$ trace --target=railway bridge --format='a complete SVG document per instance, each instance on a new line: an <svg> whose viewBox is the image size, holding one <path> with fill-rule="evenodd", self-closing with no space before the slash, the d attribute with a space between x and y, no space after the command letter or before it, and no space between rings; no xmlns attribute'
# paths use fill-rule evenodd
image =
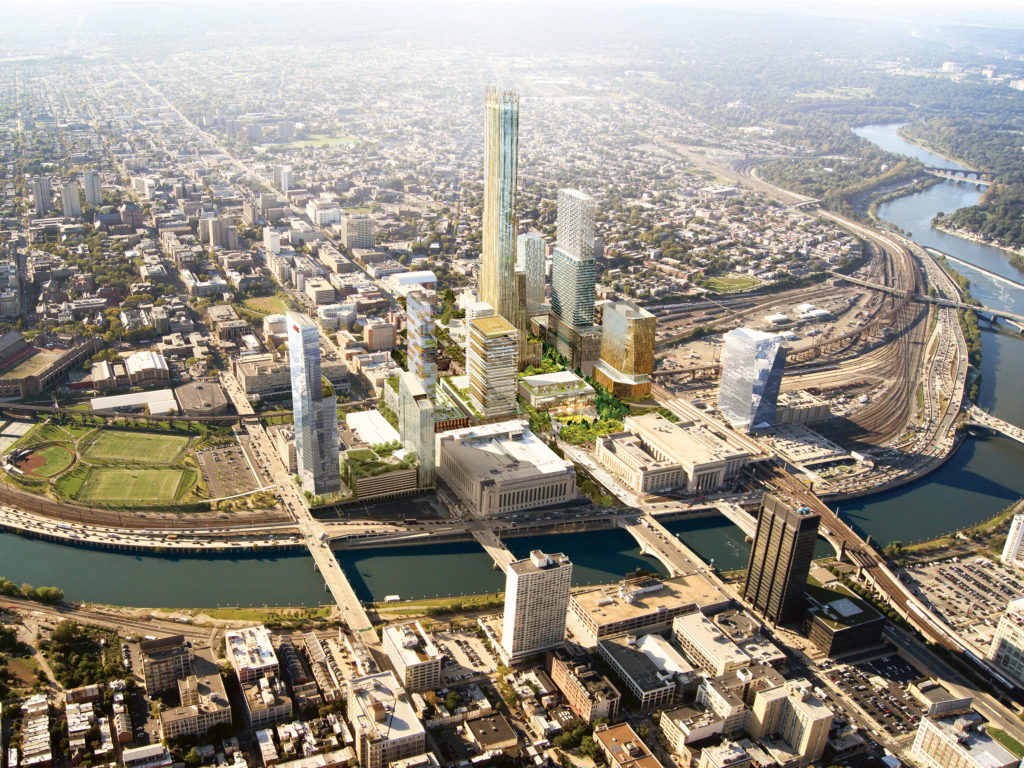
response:
<svg viewBox="0 0 1024 768"><path fill-rule="evenodd" d="M964 182L981 186L989 186L995 182L990 175L980 172L968 170L942 168L931 166L925 166L925 172L933 176L944 179L959 182Z"/></svg>

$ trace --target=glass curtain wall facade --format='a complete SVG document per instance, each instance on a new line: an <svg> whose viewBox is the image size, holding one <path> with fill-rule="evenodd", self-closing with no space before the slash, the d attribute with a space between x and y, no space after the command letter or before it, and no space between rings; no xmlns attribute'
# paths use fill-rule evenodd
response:
<svg viewBox="0 0 1024 768"><path fill-rule="evenodd" d="M525 301L528 318L541 314L545 298L544 291L545 286L546 256L547 246L543 238L538 233L529 233L518 236L517 249L517 268L525 274Z"/></svg>
<svg viewBox="0 0 1024 768"><path fill-rule="evenodd" d="M431 290L416 290L408 293L406 297L408 360L408 369L419 379L428 397L434 398L437 378L435 322L436 293Z"/></svg>
<svg viewBox="0 0 1024 768"><path fill-rule="evenodd" d="M341 491L336 396L323 397L320 361L319 330L309 318L291 311L288 315L288 339L297 466L303 489L317 495Z"/></svg>
<svg viewBox="0 0 1024 768"><path fill-rule="evenodd" d="M558 196L557 229L557 244L552 256L552 310L563 322L575 326L592 324L594 319L595 285L596 274L593 251L596 204L592 197L577 190L561 189Z"/></svg>
<svg viewBox="0 0 1024 768"><path fill-rule="evenodd" d="M784 370L787 351L780 336L750 328L738 328L726 334L721 362L722 370L718 394L718 407L732 426L749 432L774 426L776 405Z"/></svg>
<svg viewBox="0 0 1024 768"><path fill-rule="evenodd" d="M790 500L766 493L763 499L744 584L744 597L767 619L777 624L785 624L800 619L804 610L804 595L809 568L813 558L820 518L807 507L798 507Z"/></svg>
<svg viewBox="0 0 1024 768"><path fill-rule="evenodd" d="M471 403L483 418L507 415L516 412L516 378L518 347L518 334L516 328L502 317L492 316L470 320L467 354L467 366Z"/></svg>
<svg viewBox="0 0 1024 768"><path fill-rule="evenodd" d="M515 213L518 155L519 96L514 90L502 91L492 85L487 92L485 119L484 168L483 240L479 290L479 299L493 306L496 314L515 324L515 284L516 244L518 224Z"/></svg>
<svg viewBox="0 0 1024 768"><path fill-rule="evenodd" d="M399 379L399 433L405 449L415 454L418 461L418 484L420 488L433 488L435 473L435 417L433 404L417 376L411 372L401 372Z"/></svg>

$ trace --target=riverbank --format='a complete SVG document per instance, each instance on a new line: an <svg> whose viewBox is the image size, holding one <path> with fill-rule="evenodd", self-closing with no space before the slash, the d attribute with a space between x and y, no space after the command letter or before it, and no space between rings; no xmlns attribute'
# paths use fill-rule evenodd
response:
<svg viewBox="0 0 1024 768"><path fill-rule="evenodd" d="M1024 499L1008 507L987 520L960 530L928 540L905 546L900 542L892 542L886 549L886 553L901 567L929 561L954 557L962 559L978 556L997 558L1001 553L1013 516L1024 510Z"/></svg>
<svg viewBox="0 0 1024 768"><path fill-rule="evenodd" d="M957 166L964 170L978 172L978 170L962 161L950 157L943 152L936 149L924 140L907 134L904 129L913 123L904 123L897 128L897 135L905 141L918 147L945 160L953 166Z"/></svg>
<svg viewBox="0 0 1024 768"><path fill-rule="evenodd" d="M960 229L947 226L939 220L933 220L932 226L936 229L949 235L990 247L1001 251L1009 256L1009 262L1024 273L1024 248L1016 248L996 243L968 230Z"/></svg>

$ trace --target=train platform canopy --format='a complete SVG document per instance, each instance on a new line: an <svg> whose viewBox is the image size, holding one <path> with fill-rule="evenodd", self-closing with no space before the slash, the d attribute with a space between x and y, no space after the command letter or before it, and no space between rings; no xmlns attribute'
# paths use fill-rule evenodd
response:
<svg viewBox="0 0 1024 768"><path fill-rule="evenodd" d="M131 412L145 411L152 415L174 414L178 413L178 404L172 389L161 389L146 392L130 393L119 395L91 398L90 403L91 410L121 410Z"/></svg>

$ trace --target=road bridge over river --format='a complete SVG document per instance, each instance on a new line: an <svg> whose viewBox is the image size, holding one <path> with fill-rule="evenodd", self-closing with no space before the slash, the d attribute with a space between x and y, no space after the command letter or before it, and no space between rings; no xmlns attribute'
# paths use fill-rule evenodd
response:
<svg viewBox="0 0 1024 768"><path fill-rule="evenodd" d="M968 416L967 423L974 426L978 426L993 431L1018 442L1024 444L1024 429L989 414L976 405L972 404L965 409Z"/></svg>
<svg viewBox="0 0 1024 768"><path fill-rule="evenodd" d="M966 309L994 317L1000 317L1024 326L1024 315L980 305L917 293L910 292L857 278L837 272L831 271L835 277L860 286L901 297L908 296L914 301L959 309Z"/></svg>

